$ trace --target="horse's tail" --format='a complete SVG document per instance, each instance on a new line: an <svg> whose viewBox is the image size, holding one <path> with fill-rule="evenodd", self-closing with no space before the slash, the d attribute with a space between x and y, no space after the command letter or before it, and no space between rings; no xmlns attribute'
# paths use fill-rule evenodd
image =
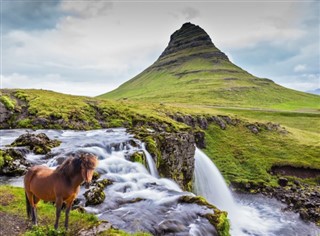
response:
<svg viewBox="0 0 320 236"><path fill-rule="evenodd" d="M25 191L26 205L26 209L28 218L32 217L31 216L31 205L26 192Z"/></svg>

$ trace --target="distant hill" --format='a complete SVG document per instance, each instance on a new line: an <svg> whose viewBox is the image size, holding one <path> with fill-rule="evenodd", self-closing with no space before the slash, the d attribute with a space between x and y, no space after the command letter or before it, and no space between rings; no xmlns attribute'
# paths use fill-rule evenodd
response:
<svg viewBox="0 0 320 236"><path fill-rule="evenodd" d="M318 88L318 89L306 91L308 93L313 94L320 95L320 88Z"/></svg>
<svg viewBox="0 0 320 236"><path fill-rule="evenodd" d="M309 94L285 88L268 79L264 79L258 78L230 62L227 56L216 47L212 42L208 34L200 27L190 23L184 23L181 28L172 34L168 45L156 62L132 79L123 84L113 91L99 96L100 98L119 99L124 99L170 103L175 103L235 107L258 108L279 109L292 110L309 109L313 110L319 108L319 97L314 95Z"/></svg>

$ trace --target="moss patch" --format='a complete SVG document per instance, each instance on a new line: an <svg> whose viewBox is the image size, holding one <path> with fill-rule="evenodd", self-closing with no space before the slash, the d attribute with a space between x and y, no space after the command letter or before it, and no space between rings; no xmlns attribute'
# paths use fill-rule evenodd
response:
<svg viewBox="0 0 320 236"><path fill-rule="evenodd" d="M11 99L7 96L3 95L3 97L1 94L0 98L0 102L3 103L8 110L14 110L15 106L15 101Z"/></svg>
<svg viewBox="0 0 320 236"><path fill-rule="evenodd" d="M198 196L194 197L190 196L184 196L180 197L179 202L186 203L194 203L200 205L205 206L210 209L214 210L214 214L208 214L204 215L209 221L212 225L214 225L219 235L220 236L230 236L230 224L228 219L227 218L227 212L223 211L220 210L211 204L206 201L203 197Z"/></svg>

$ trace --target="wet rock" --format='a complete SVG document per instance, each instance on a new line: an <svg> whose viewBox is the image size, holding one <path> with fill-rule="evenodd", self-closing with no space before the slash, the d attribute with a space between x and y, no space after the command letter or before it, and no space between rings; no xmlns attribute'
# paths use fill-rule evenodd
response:
<svg viewBox="0 0 320 236"><path fill-rule="evenodd" d="M46 134L42 133L36 135L36 134L27 133L18 137L10 146L16 147L20 147L22 146L27 147L31 150L36 154L46 154L51 151L51 148L55 147L60 145L61 141L57 140L50 140L47 136Z"/></svg>
<svg viewBox="0 0 320 236"><path fill-rule="evenodd" d="M102 203L105 199L106 196L105 195L104 191L105 187L113 183L111 181L107 179L103 179L94 183L94 186L84 193L85 199L86 199L85 206L93 205L97 205Z"/></svg>
<svg viewBox="0 0 320 236"><path fill-rule="evenodd" d="M9 148L10 149L1 150L0 148L0 175L13 176L19 176L25 174L25 173L27 169L31 164L26 160L23 153L19 149L15 149Z"/></svg>
<svg viewBox="0 0 320 236"><path fill-rule="evenodd" d="M97 187L94 187L89 190L85 192L84 197L85 195L86 201L85 206L92 205L97 205L102 203L105 199L105 194L101 188Z"/></svg>
<svg viewBox="0 0 320 236"><path fill-rule="evenodd" d="M283 187L287 186L288 182L288 179L284 178L285 177L280 177L278 180L278 184Z"/></svg>
<svg viewBox="0 0 320 236"><path fill-rule="evenodd" d="M133 162L138 162L145 166L146 166L146 157L144 153L145 152L135 152L129 156L129 160Z"/></svg>
<svg viewBox="0 0 320 236"><path fill-rule="evenodd" d="M159 173L166 178L170 178L176 181L182 188L187 190L192 188L192 181L194 169L195 140L195 139L192 133L182 133L161 133L159 136L155 137L157 140L157 146L161 153L156 156L157 160L157 165Z"/></svg>
<svg viewBox="0 0 320 236"><path fill-rule="evenodd" d="M308 213L306 209L301 209L299 212L299 216L302 218L300 219L307 220L310 218Z"/></svg>
<svg viewBox="0 0 320 236"><path fill-rule="evenodd" d="M172 233L177 233L182 231L182 232L186 230L186 226L185 226L178 220L172 219L168 219L170 220L165 220L160 223L159 225L159 229L161 233L161 234Z"/></svg>

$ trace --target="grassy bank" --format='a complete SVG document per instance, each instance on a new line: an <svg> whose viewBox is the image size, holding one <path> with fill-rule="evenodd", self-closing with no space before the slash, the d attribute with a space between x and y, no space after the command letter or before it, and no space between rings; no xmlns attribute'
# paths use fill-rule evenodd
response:
<svg viewBox="0 0 320 236"><path fill-rule="evenodd" d="M54 230L53 226L55 219L55 208L53 204L40 201L37 209L39 226L31 226L31 222L26 217L24 188L0 185L0 212L13 217L13 219L17 219L17 223L13 222L9 222L15 227L19 226L18 222L22 222L27 225L27 228L23 230L22 235L29 236L42 236L49 235L54 236L71 235L77 235L81 230L85 230L99 225L100 223L95 215L79 212L81 211L73 210L70 212L69 223L69 230L65 232L64 225L64 212L62 212L60 219L59 230ZM141 233L130 234L120 230L113 229L112 228L98 234L100 235L111 236L147 236L151 234ZM7 218L3 217L1 224L5 224L7 222L2 222Z"/></svg>
<svg viewBox="0 0 320 236"><path fill-rule="evenodd" d="M68 95L42 90L1 90L3 96L15 106L10 110L13 114L8 121L15 128L31 128L36 129L41 128L90 129L112 127L125 127L130 128L138 126L151 127L157 126L163 131L174 132L191 129L186 125L172 120L168 114L179 114L204 117L222 115L241 120L240 126L229 126L224 130L212 124L205 130L207 147L204 151L217 165L228 182L248 181L256 183L261 182L267 185L276 185L276 178L270 174L270 168L274 165L282 165L286 164L299 167L310 167L320 169L320 162L317 157L320 156L320 111L286 111L267 109L235 108L217 107L201 105L181 104L169 104L124 100L118 101ZM256 122L263 123L271 122L278 124L286 130L287 134L282 134L276 131L265 131L255 134L246 128L244 124L255 124ZM317 180L304 180L315 184Z"/></svg>

